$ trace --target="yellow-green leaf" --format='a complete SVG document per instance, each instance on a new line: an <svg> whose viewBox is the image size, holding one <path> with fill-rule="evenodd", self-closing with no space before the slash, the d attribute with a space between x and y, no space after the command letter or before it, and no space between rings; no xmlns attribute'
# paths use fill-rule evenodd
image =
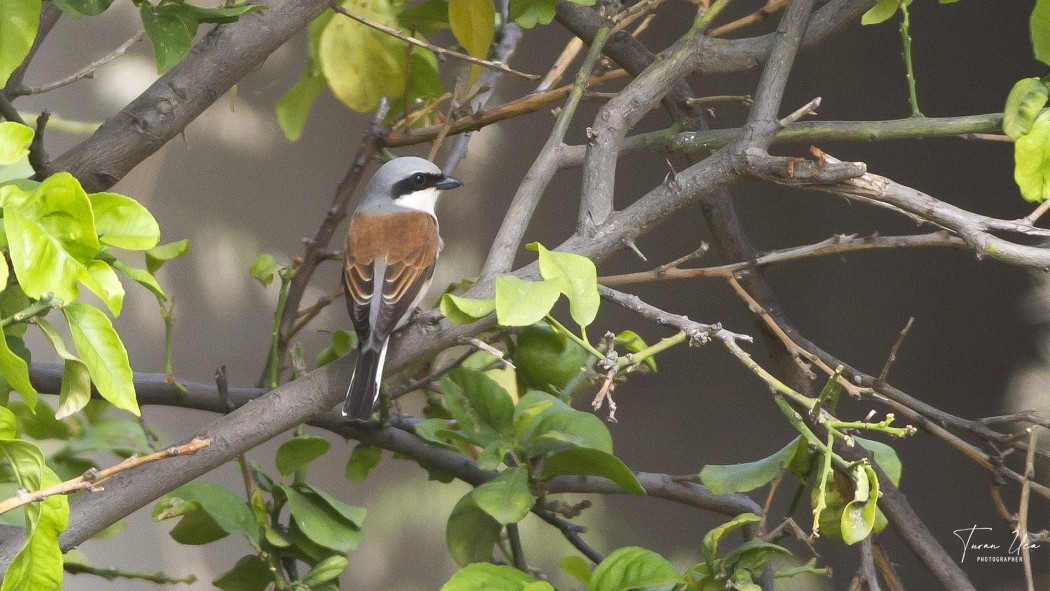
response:
<svg viewBox="0 0 1050 591"><path fill-rule="evenodd" d="M3 0L0 4L0 88L4 87L13 71L22 63L31 48L37 33L42 3L41 0Z"/></svg>
<svg viewBox="0 0 1050 591"><path fill-rule="evenodd" d="M14 163L28 154L34 133L32 129L16 122L6 121L0 123L0 165L8 165Z"/></svg>
<svg viewBox="0 0 1050 591"><path fill-rule="evenodd" d="M513 275L505 275L495 279L495 307L499 324L506 326L529 326L543 319L555 304L561 292L558 284L551 281L524 281Z"/></svg>
<svg viewBox="0 0 1050 591"><path fill-rule="evenodd" d="M94 193L87 195L93 211L96 229L101 243L129 250L145 250L155 247L160 237L160 227L151 213L136 200L123 195L112 193Z"/></svg>
<svg viewBox="0 0 1050 591"><path fill-rule="evenodd" d="M8 339L13 339L16 344L21 342L19 337L5 335L0 330L0 374L10 387L20 394L31 409L35 407L38 394L29 379L29 367L26 361L12 350Z"/></svg>
<svg viewBox="0 0 1050 591"><path fill-rule="evenodd" d="M495 13L493 0L449 0L448 9L448 16L451 29L457 39L469 55L481 59L486 58L494 36ZM471 85L480 71L480 67L472 64L469 79Z"/></svg>
<svg viewBox="0 0 1050 591"><path fill-rule="evenodd" d="M94 260L86 266L85 272L80 277L80 281L101 299L114 317L120 316L125 291L113 268L108 264L100 260Z"/></svg>
<svg viewBox="0 0 1050 591"><path fill-rule="evenodd" d="M60 391L59 408L54 415L58 420L71 415L84 407L90 399L90 375L86 365L78 358L68 351L62 338L49 322L41 318L37 318L36 324L51 343L56 352L64 361L64 367Z"/></svg>
<svg viewBox="0 0 1050 591"><path fill-rule="evenodd" d="M348 18L342 17L331 19L320 35L318 55L321 70L328 82L332 91L339 100L355 111L366 112L374 110L382 97L397 97L403 94L406 82L404 73L407 66L406 43ZM389 0L349 0L341 4L345 9L370 21L397 28L396 15Z"/></svg>
<svg viewBox="0 0 1050 591"><path fill-rule="evenodd" d="M1032 125L1028 133L1018 138L1015 144L1015 166L1014 177L1024 199L1031 202L1043 202L1050 196L1050 110L1040 115Z"/></svg>
<svg viewBox="0 0 1050 591"><path fill-rule="evenodd" d="M86 304L76 303L67 305L62 309L69 325L74 344L101 396L116 407L130 412L138 416L139 412L133 381L133 374L128 360L127 351L106 315L98 309Z"/></svg>
<svg viewBox="0 0 1050 591"><path fill-rule="evenodd" d="M1003 132L1015 140L1028 133L1040 111L1047 102L1050 92L1039 78L1025 78L1015 83L1008 95L1004 109L1002 126Z"/></svg>

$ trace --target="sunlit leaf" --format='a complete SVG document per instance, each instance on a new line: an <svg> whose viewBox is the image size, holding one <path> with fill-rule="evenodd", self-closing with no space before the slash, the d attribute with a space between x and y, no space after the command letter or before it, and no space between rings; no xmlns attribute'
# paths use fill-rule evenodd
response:
<svg viewBox="0 0 1050 591"><path fill-rule="evenodd" d="M93 381L101 396L116 407L130 412L138 416L139 412L133 381L133 374L128 360L127 351L106 315L94 307L84 304L75 303L64 306L62 310L69 325L74 344L81 359L87 367Z"/></svg>
<svg viewBox="0 0 1050 591"><path fill-rule="evenodd" d="M0 165L8 165L18 161L29 153L29 147L34 136L33 129L17 122L3 121L0 125ZM0 8L1 13L4 8Z"/></svg>
<svg viewBox="0 0 1050 591"><path fill-rule="evenodd" d="M1046 0L1037 0L1030 17L1030 30L1033 49L1036 59L1046 64L1050 65L1050 1Z"/></svg>
<svg viewBox="0 0 1050 591"><path fill-rule="evenodd" d="M20 66L31 48L37 33L41 9L41 0L4 0L0 5L0 88L4 87L13 71Z"/></svg>
<svg viewBox="0 0 1050 591"><path fill-rule="evenodd" d="M526 245L528 249L537 251L540 272L544 279L555 283L563 294L570 300L570 316L581 326L588 326L595 320L600 304L600 298L597 287L597 274L595 264L589 259L577 254L547 250L542 244L536 242Z"/></svg>
<svg viewBox="0 0 1050 591"><path fill-rule="evenodd" d="M157 246L145 251L145 258L147 269L151 274L156 272L163 264L167 262L183 256L189 252L190 244L188 240L182 240Z"/></svg>
<svg viewBox="0 0 1050 591"><path fill-rule="evenodd" d="M545 459L541 476L546 479L559 475L587 475L600 476L610 479L630 494L638 496L645 496L646 492L630 469L616 456L601 450L589 448L573 448L555 453Z"/></svg>
<svg viewBox="0 0 1050 591"><path fill-rule="evenodd" d="M55 415L59 419L67 417L83 408L90 399L90 378L87 366L78 358L68 351L60 334L55 330L51 324L42 318L38 318L36 324L51 343L56 352L64 362L64 366L59 398L59 408Z"/></svg>
<svg viewBox="0 0 1050 591"><path fill-rule="evenodd" d="M448 16L451 29L457 39L469 55L481 59L486 58L494 36L495 26L495 12L493 0L449 0L448 9ZM472 84L480 71L480 66L472 64L468 84Z"/></svg>
<svg viewBox="0 0 1050 591"><path fill-rule="evenodd" d="M1014 177L1024 199L1033 202L1043 202L1050 196L1050 111L1046 111L1037 117L1027 134L1020 136L1015 143L1015 166Z"/></svg>
<svg viewBox="0 0 1050 591"><path fill-rule="evenodd" d="M1015 83L1008 95L1004 109L1002 126L1003 132L1015 140L1029 132L1036 118L1050 96L1050 91L1039 78L1025 78Z"/></svg>
<svg viewBox="0 0 1050 591"><path fill-rule="evenodd" d="M897 11L901 0L878 0L880 1L867 11L862 17L862 24L865 25L877 24L885 21L892 17Z"/></svg>
<svg viewBox="0 0 1050 591"><path fill-rule="evenodd" d="M146 250L156 246L160 236L159 226L151 213L143 206L132 198L119 194L102 192L87 195L94 213L95 227L101 243L131 250Z"/></svg>
<svg viewBox="0 0 1050 591"><path fill-rule="evenodd" d="M540 321L548 314L560 295L560 289L557 283L549 281L525 281L513 275L506 275L495 278L495 306L498 322L504 326L528 326Z"/></svg>
<svg viewBox="0 0 1050 591"><path fill-rule="evenodd" d="M466 298L447 293L442 296L440 303L440 309L443 315L455 324L469 324L487 316L495 310L496 304L495 299L478 299Z"/></svg>
<svg viewBox="0 0 1050 591"><path fill-rule="evenodd" d="M442 586L440 591L526 591L540 591L540 588L529 587L536 582L533 577L515 568L505 565L499 565L483 562L477 562L466 566L454 574L446 584Z"/></svg>
<svg viewBox="0 0 1050 591"><path fill-rule="evenodd" d="M361 112L373 111L382 97L397 97L404 93L406 81L405 74L407 63L406 43L348 18L342 17L331 19L320 35L318 54L320 68L337 98L351 109ZM341 5L347 10L373 22L397 28L396 15L389 0L347 0Z"/></svg>

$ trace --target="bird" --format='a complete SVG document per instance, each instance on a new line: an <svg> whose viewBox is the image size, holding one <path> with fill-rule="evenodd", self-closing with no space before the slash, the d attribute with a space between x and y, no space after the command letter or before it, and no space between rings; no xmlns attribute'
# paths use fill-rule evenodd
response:
<svg viewBox="0 0 1050 591"><path fill-rule="evenodd" d="M390 335L419 303L430 285L438 255L443 247L435 207L440 192L462 186L462 182L443 173L437 165L427 159L416 157L397 157L383 164L370 180L348 226L342 279L348 311L358 339L358 355L341 414L352 421L368 421L378 395Z"/></svg>

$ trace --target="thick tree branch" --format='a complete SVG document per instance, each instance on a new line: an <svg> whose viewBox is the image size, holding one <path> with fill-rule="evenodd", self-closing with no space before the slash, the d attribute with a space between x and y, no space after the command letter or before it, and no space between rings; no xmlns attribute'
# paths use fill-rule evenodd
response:
<svg viewBox="0 0 1050 591"><path fill-rule="evenodd" d="M69 171L80 180L87 192L105 191L122 178L133 168L185 129L187 125L245 76L253 71L274 51L328 7L328 0L275 0L267 3L267 10L244 15L234 23L217 26L198 42L187 56L117 114L111 117L89 138L53 161L42 177L62 170Z"/></svg>

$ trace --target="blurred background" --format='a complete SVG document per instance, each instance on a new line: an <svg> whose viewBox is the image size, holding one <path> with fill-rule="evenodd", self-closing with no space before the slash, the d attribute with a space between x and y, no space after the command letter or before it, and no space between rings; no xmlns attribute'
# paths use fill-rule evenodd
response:
<svg viewBox="0 0 1050 591"><path fill-rule="evenodd" d="M144 203L160 221L164 242L189 238L190 255L163 268L161 282L176 302L175 373L179 378L208 382L223 364L233 385L254 385L265 362L277 289L264 289L247 272L258 254L270 251L283 263L303 252L303 239L314 234L371 118L349 111L325 91L316 102L300 142L285 141L273 116L273 104L298 77L305 59L305 35L300 35L239 84L235 96L225 97L113 188ZM954 250L882 251L777 265L765 272L791 320L810 340L861 370L877 374L908 317L916 319L889 377L895 386L941 409L972 419L1032 408L1050 412L1046 324L1050 316L1050 286L1045 277ZM617 389L618 423L610 425L618 455L635 470L691 475L708 463L728 464L766 457L794 436L763 384L719 347L673 349L659 357L660 373L635 376ZM341 500L368 508L363 545L352 554L346 589L437 589L456 569L444 545L444 522L465 488L428 482L424 470L388 455L365 484L348 484L342 474L352 445L336 439L332 450L311 468L311 479ZM999 112L1015 80L1047 73L1031 56L1027 21L1033 2L966 1L944 6L925 0L912 6L912 37L920 106L929 117ZM554 119L547 110L478 131L456 175L466 187L448 194L439 207L446 246L429 303L449 282L476 275L515 189L546 139ZM948 139L878 143L826 143L819 147L841 159L867 162L868 169L972 211L1012 220L1031 212L1013 184L1011 144ZM822 97L820 120L894 119L909 115L897 18L880 26L854 26L798 57L782 111L788 113L816 96ZM993 527L999 544L1012 538L990 502L991 475L925 434L894 443L905 465L901 487L938 540L954 555L963 548L952 532L975 525ZM757 247L765 250L818 242L838 233L913 233L915 225L900 216L820 194L749 183L733 188L741 216ZM723 518L656 500L599 497L581 520L592 527L586 538L602 553L627 544L652 548L684 567L696 561L701 536ZM166 535L172 523L151 524L148 508L131 515L126 533L81 547L96 565L163 571L170 576L198 575L201 590L250 550L239 538L201 547L180 546ZM116 112L157 78L147 41L85 81L17 104L25 112L48 110L68 120L101 121ZM98 18L61 19L33 63L26 81L35 85L63 77L114 48L142 27L132 3L119 2ZM721 322L732 331L757 334L746 306L720 281L702 280L631 287L643 300L703 322ZM638 242L649 263L623 252L600 265L599 274L646 270L695 250L708 236L698 208L689 208ZM118 326L136 371L163 372L163 327L153 295L131 286ZM555 246L574 230L580 173L571 169L556 176L526 238ZM667 170L663 155L646 152L620 162L616 198L621 208L663 180ZM511 63L516 69L543 74L571 36L556 23L527 32ZM555 532L529 518L522 527L529 561L557 575L556 561L570 551ZM147 406L143 416L171 442L195 433L216 417L205 413ZM641 39L660 50L685 32L696 8L682 0L671 0ZM962 565L980 589L1020 589L1024 583L1018 563ZM309 360L330 342L327 331L350 328L342 305L333 305L299 336ZM909 588L925 588L934 582L889 529L886 545ZM598 328L634 329L651 342L671 333L605 304ZM758 73L693 80L698 95L752 93ZM856 551L821 543L822 560L836 570L831 588L844 589L857 567ZM149 585L69 575L67 589L139 589ZM317 273L304 304L329 293L338 280L338 265L330 262ZM503 78L492 105L524 95L533 87L515 78ZM599 105L583 103L567 141L579 144ZM744 106L718 105L713 126L734 127L747 115ZM53 158L84 138L51 131L46 146ZM207 476L240 492L240 475L232 464ZM1048 526L1047 503L1034 501L1030 527L1034 531ZM277 441L252 451L250 459L270 468ZM1050 575L1050 549L1032 551L1042 581ZM664 113L656 111L635 132L667 127ZM851 402L839 415L864 418L870 406ZM749 13L763 2L736 2L727 18ZM739 33L748 37L774 28L777 18ZM809 146L776 146L777 153L801 155ZM699 265L727 263L712 251ZM760 363L769 362L760 343L751 347ZM47 346L28 342L41 361ZM1016 505L1016 489L1009 488L1008 505ZM460 64L443 62L446 75Z"/></svg>

